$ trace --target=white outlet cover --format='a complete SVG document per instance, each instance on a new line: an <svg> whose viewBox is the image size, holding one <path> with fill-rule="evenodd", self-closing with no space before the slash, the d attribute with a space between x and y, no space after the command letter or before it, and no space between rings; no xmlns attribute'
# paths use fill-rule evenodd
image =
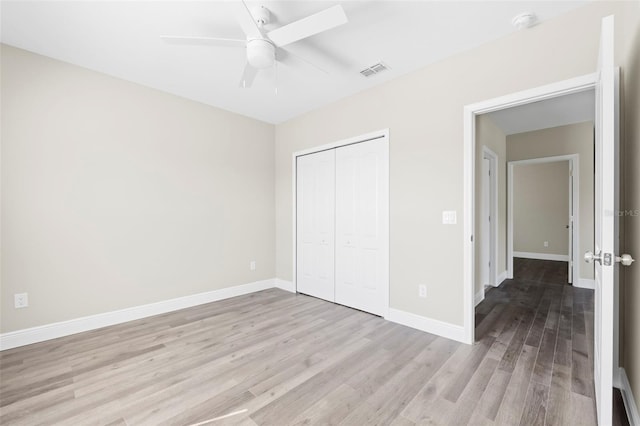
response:
<svg viewBox="0 0 640 426"><path fill-rule="evenodd" d="M255 271L256 269L256 261L250 261L250 269L251 271Z"/></svg>
<svg viewBox="0 0 640 426"><path fill-rule="evenodd" d="M419 285L419 297L424 298L426 298L426 285Z"/></svg>
<svg viewBox="0 0 640 426"><path fill-rule="evenodd" d="M14 294L14 307L17 308L24 308L28 307L28 294L26 293L22 293L18 294Z"/></svg>

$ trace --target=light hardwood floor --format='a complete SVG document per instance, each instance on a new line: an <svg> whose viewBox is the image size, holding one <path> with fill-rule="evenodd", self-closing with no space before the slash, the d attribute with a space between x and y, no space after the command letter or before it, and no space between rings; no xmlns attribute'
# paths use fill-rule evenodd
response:
<svg viewBox="0 0 640 426"><path fill-rule="evenodd" d="M68 424L153 425L189 425L241 410L248 411L207 424L215 425L289 425L296 424L395 425L433 424L446 425L538 424L595 425L592 370L592 292L561 285L557 272L532 268L519 263L523 279L509 281L490 291L476 310L478 343L468 346L385 321L380 318L302 295L294 295L276 289L7 351L0 352L0 423L34 425Z"/></svg>

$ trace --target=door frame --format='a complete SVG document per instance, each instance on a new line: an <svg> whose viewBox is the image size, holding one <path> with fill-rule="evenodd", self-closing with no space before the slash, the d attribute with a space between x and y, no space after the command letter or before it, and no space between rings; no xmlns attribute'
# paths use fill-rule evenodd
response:
<svg viewBox="0 0 640 426"><path fill-rule="evenodd" d="M571 231L573 234L571 252L572 256L570 257L574 286L579 287L579 268L578 266L580 261L579 252L579 228L579 154L564 155L512 161L507 162L508 175L507 181L507 272L508 278L513 279L513 260L514 256L513 243L514 236L513 225L514 225L513 214L514 209L513 202L513 177L514 167L520 165L541 164L564 161L569 161L570 173L573 173L572 188L569 201L573 204L573 222Z"/></svg>
<svg viewBox="0 0 640 426"><path fill-rule="evenodd" d="M468 344L473 344L475 340L474 296L475 254L473 237L475 233L475 175L476 141L476 116L486 113L584 91L595 89L598 77L596 73L589 74L549 84L475 103L466 105L463 110L463 123L464 127L463 142L463 191L464 195L463 232L463 302L464 312L463 319L464 337L463 341Z"/></svg>
<svg viewBox="0 0 640 426"><path fill-rule="evenodd" d="M489 285L496 287L500 284L498 281L497 264L498 256L498 226L499 221L498 194L498 155L486 146L482 146L482 159L487 158L490 162L490 168L491 172L489 182L489 195L490 227L489 231L490 245L489 261L491 266L489 270ZM482 194L483 202L486 201L486 194ZM484 300L484 284L482 290L482 297Z"/></svg>
<svg viewBox="0 0 640 426"><path fill-rule="evenodd" d="M337 148L349 145L366 142L379 139L383 139L383 148L386 152L386 158L389 159L389 128L386 128L361 135L297 151L292 154L292 225L293 285L294 290L297 294L297 157ZM389 211L385 213L386 219L383 225L383 243L384 256L387 260L383 281L386 285L384 293L383 310L383 317L387 320L389 316L390 300L390 281L389 266L390 262L389 253ZM389 202L386 208L389 209Z"/></svg>

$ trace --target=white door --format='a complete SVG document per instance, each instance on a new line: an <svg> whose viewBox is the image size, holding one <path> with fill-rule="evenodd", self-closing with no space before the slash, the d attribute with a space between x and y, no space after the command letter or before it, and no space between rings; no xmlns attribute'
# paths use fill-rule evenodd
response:
<svg viewBox="0 0 640 426"><path fill-rule="evenodd" d="M297 291L303 293L331 301L335 300L334 284L335 210L335 150L329 150L303 156L297 157L297 170L296 204L297 226L296 234L297 240L297 262L296 273Z"/></svg>
<svg viewBox="0 0 640 426"><path fill-rule="evenodd" d="M574 230L573 221L574 214L573 197L573 162L569 160L569 203L568 222L567 226L568 234L568 282L570 285L573 281L573 268L574 264L573 241L573 234Z"/></svg>
<svg viewBox="0 0 640 426"><path fill-rule="evenodd" d="M616 264L614 259L617 251L615 232L615 212L617 208L616 172L618 168L617 149L618 123L617 111L618 97L614 64L614 23L613 16L603 18L601 31L598 67L598 80L596 85L595 154L595 256L600 258L595 264L594 349L594 376L598 423L604 426L612 423L613 352L614 290L615 285L614 272Z"/></svg>
<svg viewBox="0 0 640 426"><path fill-rule="evenodd" d="M482 261L481 265L482 285L486 286L490 284L491 268L490 262L491 256L491 226L490 222L491 206L491 185L490 181L491 165L491 160L485 157L483 159L482 170L482 192L481 241L481 257Z"/></svg>
<svg viewBox="0 0 640 426"><path fill-rule="evenodd" d="M386 138L336 148L336 302L348 306L378 315L385 315L388 297L388 150Z"/></svg>

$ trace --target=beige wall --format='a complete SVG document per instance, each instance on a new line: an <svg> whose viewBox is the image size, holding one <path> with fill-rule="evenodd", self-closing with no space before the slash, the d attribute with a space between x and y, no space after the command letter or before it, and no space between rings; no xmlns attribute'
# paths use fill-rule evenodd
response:
<svg viewBox="0 0 640 426"><path fill-rule="evenodd" d="M624 46L627 59L622 66L622 77L621 86L623 91L622 106L622 149L623 175L621 181L623 191L622 209L627 212L622 216L623 234L621 239L622 251L633 255L637 262L627 268L621 268L622 278L621 297L622 363L630 380L637 406L640 407L640 242L640 75L640 2L636 2L635 10L625 15L625 19L636 24Z"/></svg>
<svg viewBox="0 0 640 426"><path fill-rule="evenodd" d="M601 18L612 13L623 18L636 6L629 2L595 2L575 11L532 28L489 43L347 98L276 126L276 274L281 279L292 280L292 207L291 156L295 151L354 136L382 128L390 127L390 245L391 307L457 325L463 324L463 284L461 262L463 251L462 216L463 194L463 125L462 121L464 105L549 83L594 72L596 67ZM457 210L459 219L458 225L442 225L441 217L442 210ZM630 30L628 21L620 19L615 31L619 40L626 39ZM418 284L427 284L428 299L418 299ZM622 62L621 48L617 45L616 60Z"/></svg>
<svg viewBox="0 0 640 426"><path fill-rule="evenodd" d="M522 252L552 254L569 256L568 243L569 234L566 226L569 221L569 189L570 165L568 160L548 163L515 165L513 172L513 245L514 252ZM544 241L548 242L548 247L544 246Z"/></svg>
<svg viewBox="0 0 640 426"><path fill-rule="evenodd" d="M593 122L586 122L507 136L507 160L512 161L572 154L579 154L579 254L593 249L594 239L594 145ZM592 266L580 261L579 268L579 278L594 279L594 270ZM538 252L546 254L540 242ZM514 250L518 250L515 246L514 239ZM519 250L520 251L534 251L532 250ZM555 253L553 250L547 253Z"/></svg>
<svg viewBox="0 0 640 426"><path fill-rule="evenodd" d="M497 244L498 248L497 273L498 277L506 271L506 237L507 233L506 218L506 189L507 185L506 172L506 136L487 114L476 117L476 148L475 171L475 204L476 212L481 212L482 181L481 177L482 167L482 162L484 154L483 147L487 147L498 157L496 174L498 189L498 210L495 218L497 225L498 237ZM480 292L483 286L481 275L480 263L482 254L480 249L483 243L483 237L481 231L481 216L476 213L475 222L475 227L478 231L474 237L475 249L475 285L474 294Z"/></svg>
<svg viewBox="0 0 640 426"><path fill-rule="evenodd" d="M2 318L2 333L10 331L150 303L274 277L274 126L10 47L2 45ZM13 294L28 291L30 306L26 309L13 308ZM249 260L257 260L257 272L249 271Z"/></svg>

